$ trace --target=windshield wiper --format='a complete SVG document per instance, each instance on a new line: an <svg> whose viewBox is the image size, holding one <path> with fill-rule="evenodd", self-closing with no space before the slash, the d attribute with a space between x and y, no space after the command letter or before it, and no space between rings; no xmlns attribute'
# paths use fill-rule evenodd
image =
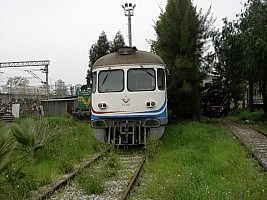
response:
<svg viewBox="0 0 267 200"><path fill-rule="evenodd" d="M152 74L148 71L141 65L142 70L155 79L155 76L156 75Z"/></svg>
<svg viewBox="0 0 267 200"><path fill-rule="evenodd" d="M112 71L109 71L106 75L102 82L101 86L103 86L103 85L107 79L109 75L110 75Z"/></svg>

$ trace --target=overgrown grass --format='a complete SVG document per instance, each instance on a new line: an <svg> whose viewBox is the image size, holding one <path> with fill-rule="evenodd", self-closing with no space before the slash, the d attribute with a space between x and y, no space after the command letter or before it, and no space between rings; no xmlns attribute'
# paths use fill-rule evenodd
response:
<svg viewBox="0 0 267 200"><path fill-rule="evenodd" d="M15 127L23 132L23 137L19 137L25 143L15 142L17 144L15 150L17 155L19 154L21 159L8 166L0 175L0 199L23 199L27 198L31 195L30 192L55 181L57 177L73 170L75 165L76 164L94 154L98 148L98 143L94 138L89 124L85 123L77 122L68 117L57 117L55 116L46 118L44 123L42 118L34 118L30 119L16 120L15 124L2 124L0 136L4 134L5 129ZM52 137L48 140L43 137L47 133L54 135L55 133L56 137ZM28 151L29 146L37 151ZM41 132L43 136L39 138ZM45 133L42 132L45 129ZM27 137L30 135L30 139Z"/></svg>
<svg viewBox="0 0 267 200"><path fill-rule="evenodd" d="M189 122L168 126L167 130L162 139L162 145L158 150L158 155L152 159L150 159L146 162L145 173L142 174L141 187L135 187L135 192L131 193L131 199L165 199L267 199L267 179L262 170L248 152L241 146L237 140L217 126L214 122L206 124L194 122L194 123Z"/></svg>
<svg viewBox="0 0 267 200"><path fill-rule="evenodd" d="M267 132L267 122L264 118L264 111L262 110L257 110L254 112L243 111L240 109L232 113L227 117L232 120L237 121L243 122L257 129L265 132L266 134Z"/></svg>
<svg viewBox="0 0 267 200"><path fill-rule="evenodd" d="M118 158L119 151L112 146L109 147L111 147L110 151L104 159L99 161L98 165L94 167L91 167L83 171L81 175L75 178L75 182L79 185L79 187L83 189L83 191L90 195L91 194L96 194L94 195L100 194L104 192L104 183L106 179L109 179L118 175L118 171L121 167L119 163Z"/></svg>
<svg viewBox="0 0 267 200"><path fill-rule="evenodd" d="M76 183L80 186L79 187L83 189L83 191L90 195L90 194L94 194L96 195L100 194L104 192L103 178L102 174L98 174L95 170L91 168L92 169L88 169L75 179Z"/></svg>
<svg viewBox="0 0 267 200"><path fill-rule="evenodd" d="M259 122L264 121L264 111L262 110L257 110L254 112L243 111L240 109L238 109L238 110L234 112L229 115L229 118L237 121L246 121L246 120L254 122Z"/></svg>

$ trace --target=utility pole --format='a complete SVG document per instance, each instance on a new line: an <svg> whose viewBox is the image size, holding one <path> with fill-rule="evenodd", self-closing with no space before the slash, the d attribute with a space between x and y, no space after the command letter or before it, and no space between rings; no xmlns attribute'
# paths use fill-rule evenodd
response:
<svg viewBox="0 0 267 200"><path fill-rule="evenodd" d="M125 3L125 5L122 5L122 7L124 10L125 17L126 16L128 16L128 34L129 42L129 46L132 47L132 40L131 25L131 16L135 15L134 14L134 9L136 6L136 4L133 5L132 3Z"/></svg>
<svg viewBox="0 0 267 200"><path fill-rule="evenodd" d="M48 64L46 64L45 67L44 71L46 75L46 95L48 98L49 91L48 78Z"/></svg>

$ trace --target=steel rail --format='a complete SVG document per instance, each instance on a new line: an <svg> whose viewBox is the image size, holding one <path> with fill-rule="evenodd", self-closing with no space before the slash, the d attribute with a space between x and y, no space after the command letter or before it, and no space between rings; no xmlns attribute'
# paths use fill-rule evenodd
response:
<svg viewBox="0 0 267 200"><path fill-rule="evenodd" d="M146 156L144 156L138 168L135 172L135 174L134 174L129 182L129 183L127 187L124 191L122 195L121 200L126 200L126 199L130 192L132 188L140 174L143 168L146 158Z"/></svg>
<svg viewBox="0 0 267 200"><path fill-rule="evenodd" d="M263 168L266 172L267 170L267 162L264 162L264 157L263 159L260 155L260 153L256 148L251 150L252 155L254 156ZM252 130L265 137L266 138L267 138L267 134L266 133L256 129L256 128L248 126L245 124L234 120L228 119L224 119L230 121L234 123L239 124L243 126L247 126L247 128ZM235 133L232 134L237 138L238 138L239 141L248 148L250 148L250 144L245 141L244 138L243 138L239 135ZM267 152L267 147L266 150Z"/></svg>
<svg viewBox="0 0 267 200"><path fill-rule="evenodd" d="M39 199L44 200L50 197L54 192L58 190L64 186L72 179L77 175L83 170L89 167L95 162L102 158L106 152L110 151L108 150L107 150L93 158L93 159L86 163L81 167L75 170L74 172L70 173L65 177L61 180L51 186L47 191L36 197L33 198L35 199Z"/></svg>

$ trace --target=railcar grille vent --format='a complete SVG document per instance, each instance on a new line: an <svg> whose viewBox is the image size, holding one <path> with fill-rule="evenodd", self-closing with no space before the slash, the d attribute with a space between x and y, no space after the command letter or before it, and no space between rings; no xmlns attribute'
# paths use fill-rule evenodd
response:
<svg viewBox="0 0 267 200"><path fill-rule="evenodd" d="M134 145L145 144L147 138L147 134L149 130L149 128L143 127L142 128L141 121L123 120L121 121L110 121L109 126L106 130L106 134L107 142L110 144L115 143L113 144L124 145Z"/></svg>

